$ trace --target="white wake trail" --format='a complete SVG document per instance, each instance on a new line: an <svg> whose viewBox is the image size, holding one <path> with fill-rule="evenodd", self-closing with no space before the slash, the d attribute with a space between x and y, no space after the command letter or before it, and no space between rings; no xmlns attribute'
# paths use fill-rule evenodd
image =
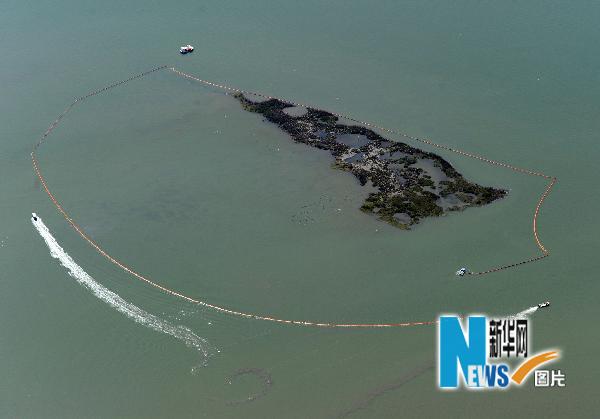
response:
<svg viewBox="0 0 600 419"><path fill-rule="evenodd" d="M214 353L214 349L206 339L200 337L187 327L180 325L174 325L145 311L133 304L128 302L115 293L106 288L97 282L74 261L57 242L39 216L35 215L31 219L32 223L44 240L50 251L51 256L59 260L62 266L66 268L70 276L76 279L78 283L89 289L95 296L108 304L115 309L136 322L152 329L172 336L182 341L188 346L196 349L203 354L203 365L207 362L208 357Z"/></svg>
<svg viewBox="0 0 600 419"><path fill-rule="evenodd" d="M537 311L540 308L537 306L532 306L514 315L510 316L510 318L523 318L527 317Z"/></svg>

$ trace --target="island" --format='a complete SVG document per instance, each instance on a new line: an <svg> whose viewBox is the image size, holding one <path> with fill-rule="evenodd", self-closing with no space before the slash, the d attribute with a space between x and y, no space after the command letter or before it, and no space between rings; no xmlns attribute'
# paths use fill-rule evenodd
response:
<svg viewBox="0 0 600 419"><path fill-rule="evenodd" d="M302 107L277 99L266 99L248 94L236 93L234 97L240 102L245 110L262 115L266 121L275 124L295 141L320 149L328 150L335 159L334 167L352 173L362 186L369 185L373 188L360 209L366 213L374 214L382 220L400 229L408 229L427 217L439 216L451 211L459 211L468 207L485 205L503 197L507 194L506 190L483 186L468 181L448 162L438 155L411 146L402 142L388 140L365 126L341 123L338 117L326 111L307 107Z"/></svg>

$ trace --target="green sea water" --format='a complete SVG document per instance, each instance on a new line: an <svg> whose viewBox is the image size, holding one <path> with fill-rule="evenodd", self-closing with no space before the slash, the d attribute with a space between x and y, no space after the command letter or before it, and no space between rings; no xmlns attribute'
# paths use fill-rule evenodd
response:
<svg viewBox="0 0 600 419"><path fill-rule="evenodd" d="M597 323L598 269L597 172L600 99L599 6L591 2L482 2L314 1L104 2L62 1L5 1L0 20L0 86L0 417L31 418L131 417L284 418L511 417L598 417L596 348L600 341ZM330 154L294 143L275 127L242 110L233 98L164 70L78 104L39 150L39 161L50 187L76 221L112 254L162 284L208 302L235 309L285 318L341 322L431 321L441 313L512 314L549 299L552 306L532 316L533 349L560 348L567 385L564 389L535 389L531 382L506 392L440 392L436 386L436 327L362 330L336 330L293 327L227 316L184 302L145 285L102 258L67 225L36 180L28 153L47 127L74 97L164 63L204 78L295 100L559 177L538 218L541 238L552 254L542 261L471 280L457 280L453 273L460 265L480 270L537 255L530 220L544 181L438 150L472 182L510 189L509 197L494 204L423 222L411 232L402 232L358 211L366 192L349 173L332 170ZM177 339L134 322L80 286L54 258L28 219L32 210L39 214L63 248L99 283L149 313L175 325L184 325L208 342L209 359ZM263 377L234 374L243 369L259 369L272 377L264 395ZM191 42L197 49L192 55L179 56L178 47Z"/></svg>

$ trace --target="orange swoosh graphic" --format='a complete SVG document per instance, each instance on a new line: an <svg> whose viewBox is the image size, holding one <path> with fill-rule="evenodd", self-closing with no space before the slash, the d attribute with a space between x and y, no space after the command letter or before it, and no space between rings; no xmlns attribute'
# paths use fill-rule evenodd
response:
<svg viewBox="0 0 600 419"><path fill-rule="evenodd" d="M518 384L521 384L528 374L534 369L541 364L558 358L559 356L558 352L554 351L550 351L548 352L542 353L535 356L526 361L522 364L519 367L512 376L511 379Z"/></svg>

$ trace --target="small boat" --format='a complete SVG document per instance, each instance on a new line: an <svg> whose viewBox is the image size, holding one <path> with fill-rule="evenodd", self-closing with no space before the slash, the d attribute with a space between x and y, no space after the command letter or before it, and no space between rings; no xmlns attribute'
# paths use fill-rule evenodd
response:
<svg viewBox="0 0 600 419"><path fill-rule="evenodd" d="M464 276L468 271L466 267L464 267L460 268L457 272L456 270L456 275L459 276Z"/></svg>
<svg viewBox="0 0 600 419"><path fill-rule="evenodd" d="M185 55L186 54L190 53L194 51L194 47L193 46L188 44L189 45L187 45L180 47L180 53Z"/></svg>
<svg viewBox="0 0 600 419"><path fill-rule="evenodd" d="M538 308L544 308L550 306L550 302L548 301L538 304Z"/></svg>
<svg viewBox="0 0 600 419"><path fill-rule="evenodd" d="M32 213L32 220L34 221L38 221L38 218L36 213Z"/></svg>

